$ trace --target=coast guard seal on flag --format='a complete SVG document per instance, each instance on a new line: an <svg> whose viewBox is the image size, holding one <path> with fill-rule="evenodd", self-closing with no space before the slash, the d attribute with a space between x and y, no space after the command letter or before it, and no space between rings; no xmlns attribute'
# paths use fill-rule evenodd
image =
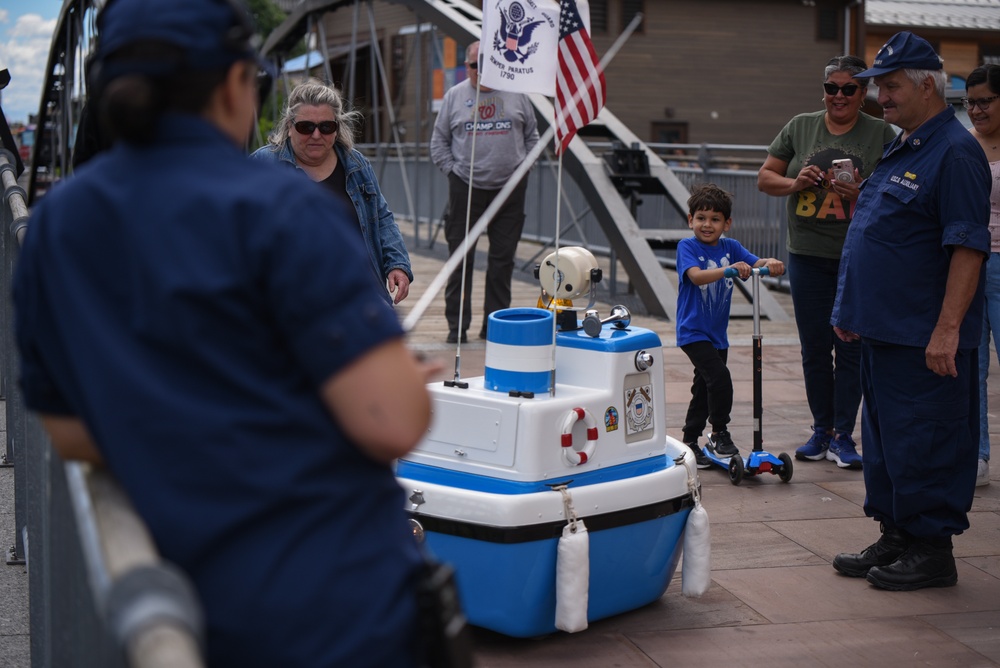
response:
<svg viewBox="0 0 1000 668"><path fill-rule="evenodd" d="M494 34L494 49L503 55L504 59L511 63L516 62L524 63L529 57L537 51L540 42L532 42L532 34L537 27L544 24L544 20L534 20L527 16L522 4L518 2L512 2L505 13L501 8L500 16L501 20L500 28Z"/></svg>
<svg viewBox="0 0 1000 668"><path fill-rule="evenodd" d="M481 85L492 89L555 96L556 56L558 39L560 6L558 0L486 0L484 7L480 52L480 75Z"/></svg>

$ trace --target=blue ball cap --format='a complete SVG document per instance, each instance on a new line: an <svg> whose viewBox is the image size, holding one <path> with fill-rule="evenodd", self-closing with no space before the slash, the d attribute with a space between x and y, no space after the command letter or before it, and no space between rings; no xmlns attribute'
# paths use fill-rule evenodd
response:
<svg viewBox="0 0 1000 668"><path fill-rule="evenodd" d="M138 42L159 41L179 47L185 53L184 66L193 69L206 69L225 66L240 59L257 60L257 53L251 42L254 32L250 16L239 0L110 0L98 20L99 46L97 56L100 61L124 47Z"/></svg>
<svg viewBox="0 0 1000 668"><path fill-rule="evenodd" d="M943 66L941 60L930 44L924 39L907 31L902 31L892 36L880 49L870 69L857 73L853 77L874 77L884 75L902 69L933 70L941 70Z"/></svg>

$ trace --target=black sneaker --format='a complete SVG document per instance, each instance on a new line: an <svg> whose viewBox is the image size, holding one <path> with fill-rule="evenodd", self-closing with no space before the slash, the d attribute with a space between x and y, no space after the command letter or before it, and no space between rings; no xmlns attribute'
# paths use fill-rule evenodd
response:
<svg viewBox="0 0 1000 668"><path fill-rule="evenodd" d="M451 330L448 334L446 339L446 343L458 343L458 336L457 331ZM467 332L463 332L461 338L461 343L468 343Z"/></svg>
<svg viewBox="0 0 1000 668"><path fill-rule="evenodd" d="M730 434L727 430L723 430L709 436L707 447L718 457L723 458L738 455L739 451L733 442Z"/></svg>
<svg viewBox="0 0 1000 668"><path fill-rule="evenodd" d="M706 469L711 467L711 460L706 456L702 450L697 444L697 442L690 442L685 444L691 449L694 454L697 469Z"/></svg>

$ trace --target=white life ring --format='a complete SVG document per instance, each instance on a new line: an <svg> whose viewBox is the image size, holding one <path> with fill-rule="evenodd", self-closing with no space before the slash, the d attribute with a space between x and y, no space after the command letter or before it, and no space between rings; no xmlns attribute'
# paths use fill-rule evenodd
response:
<svg viewBox="0 0 1000 668"><path fill-rule="evenodd" d="M583 408L578 407L571 410L566 416L563 423L561 435L561 445L565 463L569 466L578 466L587 463L593 455L597 443L598 435L597 422L591 413ZM578 450L574 449L572 431L575 424L582 419L587 429L587 440L582 449Z"/></svg>

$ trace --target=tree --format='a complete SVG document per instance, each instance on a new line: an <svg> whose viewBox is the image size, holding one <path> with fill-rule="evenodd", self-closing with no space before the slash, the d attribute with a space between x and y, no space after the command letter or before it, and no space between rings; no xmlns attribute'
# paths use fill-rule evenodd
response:
<svg viewBox="0 0 1000 668"><path fill-rule="evenodd" d="M247 5L263 44L268 37L286 18L286 14L271 0L247 0ZM260 111L256 136L251 141L251 148L256 148L270 132L275 122L275 109L280 107L281 101L271 100L271 104L264 104ZM272 88L271 98L278 93Z"/></svg>
<svg viewBox="0 0 1000 668"><path fill-rule="evenodd" d="M264 41L276 27L286 18L286 14L271 0L247 0L247 4L259 33Z"/></svg>

